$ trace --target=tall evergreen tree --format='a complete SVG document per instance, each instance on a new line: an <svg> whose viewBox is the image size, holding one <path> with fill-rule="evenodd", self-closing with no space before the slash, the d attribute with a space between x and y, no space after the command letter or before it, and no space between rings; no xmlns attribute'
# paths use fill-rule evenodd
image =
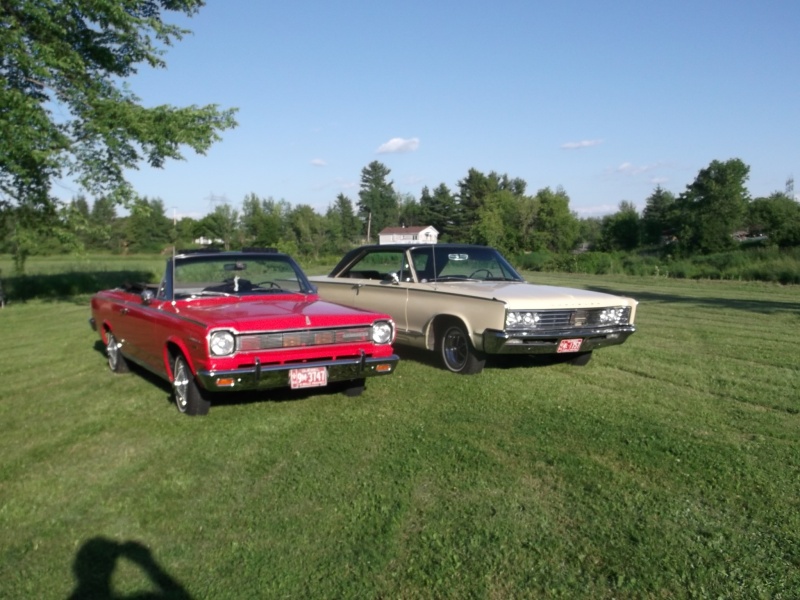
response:
<svg viewBox="0 0 800 600"><path fill-rule="evenodd" d="M326 215L328 221L332 239L332 250L337 252L348 249L354 244L359 242L362 234L362 223L355 213L352 201L346 196L340 193L337 197L333 205L328 208Z"/></svg>
<svg viewBox="0 0 800 600"><path fill-rule="evenodd" d="M450 241L454 240L457 206L455 198L447 186L443 183L434 189L432 195L426 186L422 190L419 203L420 207L420 225L434 227L439 233L439 241Z"/></svg>
<svg viewBox="0 0 800 600"><path fill-rule="evenodd" d="M393 187L393 182L387 180L391 170L378 161L373 161L366 167L362 171L358 205L359 213L365 225L369 227L369 237L375 238L380 231L387 227L399 225L399 208L396 194Z"/></svg>
<svg viewBox="0 0 800 600"><path fill-rule="evenodd" d="M642 240L645 245L660 245L664 236L674 235L675 214L676 204L675 196L670 192L664 189L659 185L647 199L642 215Z"/></svg>

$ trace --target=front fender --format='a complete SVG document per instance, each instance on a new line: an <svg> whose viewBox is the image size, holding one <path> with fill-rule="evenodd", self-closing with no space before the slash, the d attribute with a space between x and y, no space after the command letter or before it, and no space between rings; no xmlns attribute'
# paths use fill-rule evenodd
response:
<svg viewBox="0 0 800 600"><path fill-rule="evenodd" d="M162 359L164 363L165 370L171 383L174 379L172 369L172 365L178 352L182 354L185 358L189 368L193 374L197 374L197 367L194 358L193 353L184 339L177 336L170 336L167 340L164 346Z"/></svg>

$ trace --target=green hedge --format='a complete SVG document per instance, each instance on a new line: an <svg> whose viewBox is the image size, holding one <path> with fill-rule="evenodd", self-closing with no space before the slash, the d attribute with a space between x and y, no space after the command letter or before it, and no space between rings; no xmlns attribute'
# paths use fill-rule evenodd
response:
<svg viewBox="0 0 800 600"><path fill-rule="evenodd" d="M533 271L582 273L599 275L616 274L694 279L756 280L788 284L800 284L800 248L784 249L758 247L728 252L680 259L655 251L645 253L599 252L589 252L561 255L543 251L524 254L513 257L513 263L522 270Z"/></svg>

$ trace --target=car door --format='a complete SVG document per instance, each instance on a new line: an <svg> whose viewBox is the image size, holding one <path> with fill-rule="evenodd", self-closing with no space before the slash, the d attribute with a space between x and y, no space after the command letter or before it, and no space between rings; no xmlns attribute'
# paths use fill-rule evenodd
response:
<svg viewBox="0 0 800 600"><path fill-rule="evenodd" d="M398 330L405 330L407 326L406 307L409 287L413 285L413 274L408 264L406 253L400 250L382 250L378 249L366 254L341 275L342 279L334 295L327 295L326 299L342 302L339 298L347 297L346 303L359 308L387 313L392 317Z"/></svg>

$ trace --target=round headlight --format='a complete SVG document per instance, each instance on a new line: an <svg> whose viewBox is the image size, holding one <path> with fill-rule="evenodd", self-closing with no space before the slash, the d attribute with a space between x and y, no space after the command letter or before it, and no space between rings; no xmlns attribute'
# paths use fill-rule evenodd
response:
<svg viewBox="0 0 800 600"><path fill-rule="evenodd" d="M235 339L232 333L228 331L217 331L212 333L209 340L209 345L210 353L215 356L224 356L232 354L235 348Z"/></svg>
<svg viewBox="0 0 800 600"><path fill-rule="evenodd" d="M391 323L386 321L380 321L373 324L372 329L372 341L376 344L387 344L391 342L393 338L393 327Z"/></svg>

